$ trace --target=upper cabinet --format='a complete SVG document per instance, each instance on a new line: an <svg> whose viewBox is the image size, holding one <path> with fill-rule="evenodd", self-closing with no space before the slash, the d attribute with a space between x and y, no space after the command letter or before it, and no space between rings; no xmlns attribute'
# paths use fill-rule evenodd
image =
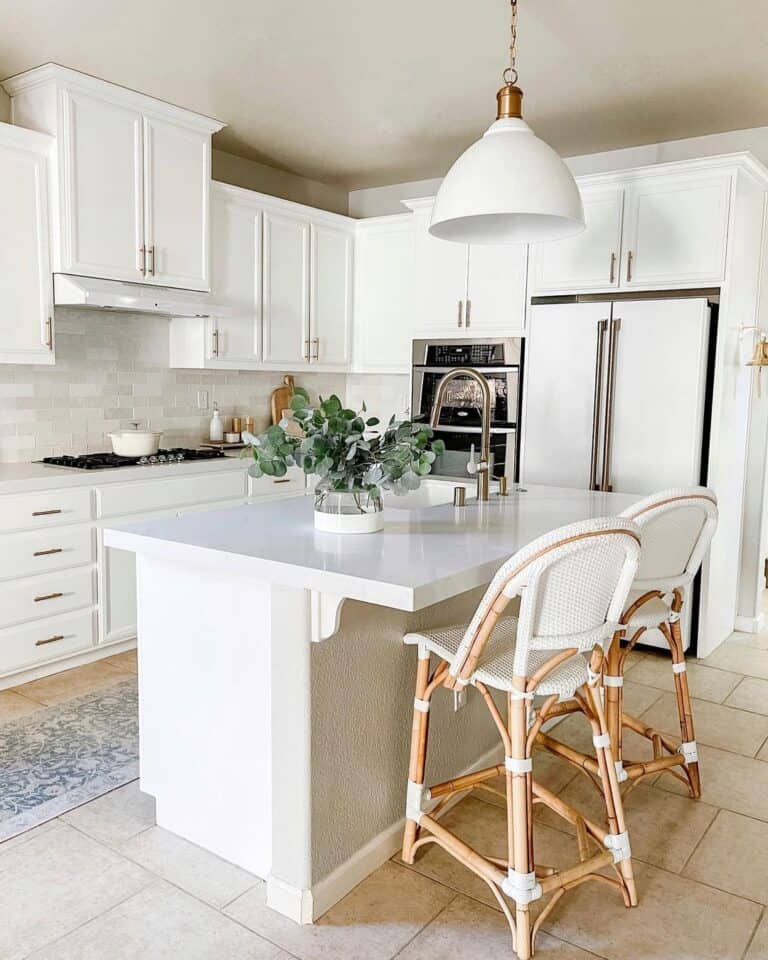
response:
<svg viewBox="0 0 768 960"><path fill-rule="evenodd" d="M0 362L46 364L54 362L52 289L48 243L48 213L47 206L48 158L54 145L50 137L0 123L0 206L5 240L0 246L0 297L3 303L0 318Z"/></svg>
<svg viewBox="0 0 768 960"><path fill-rule="evenodd" d="M408 201L406 205L413 210L414 288L414 333L418 335L458 338L479 334L498 336L519 335L524 326L526 303L527 246L523 244L505 245L466 245L437 239L428 232L433 200Z"/></svg>
<svg viewBox="0 0 768 960"><path fill-rule="evenodd" d="M625 187L621 185L605 186L581 186L586 224L584 232L572 238L531 245L531 288L535 294L611 289L618 285Z"/></svg>
<svg viewBox="0 0 768 960"><path fill-rule="evenodd" d="M212 256L211 301L227 309L208 319L173 319L170 324L170 366L178 367L236 369L273 369L299 371L306 368L342 371L350 366L352 338L352 285L354 221L214 181L211 188Z"/></svg>
<svg viewBox="0 0 768 960"><path fill-rule="evenodd" d="M414 235L411 213L359 220L356 226L354 270L354 348L353 371L363 373L410 373L414 314L413 290L414 270Z"/></svg>
<svg viewBox="0 0 768 960"><path fill-rule="evenodd" d="M671 289L720 284L724 280L726 247L733 171L702 163L674 165L674 169L660 167L580 179L587 227L583 233L570 239L531 246L530 295L641 289Z"/></svg>
<svg viewBox="0 0 768 960"><path fill-rule="evenodd" d="M201 290L210 288L209 247L210 142L212 134L223 126L220 122L50 63L4 82L10 96L13 123L57 136L56 215L53 219L53 269L59 272Z"/></svg>

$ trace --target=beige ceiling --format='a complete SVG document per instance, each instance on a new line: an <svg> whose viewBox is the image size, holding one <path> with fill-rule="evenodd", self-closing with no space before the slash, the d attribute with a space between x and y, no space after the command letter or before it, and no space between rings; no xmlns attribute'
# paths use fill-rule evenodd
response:
<svg viewBox="0 0 768 960"><path fill-rule="evenodd" d="M0 74L8 76L50 59L222 119L230 125L216 137L215 146L313 178L353 188L440 175L492 118L495 91L506 57L508 5L502 0L137 0L0 0ZM768 124L768 6L764 0L740 0L729 4L707 0L520 0L520 67L527 117L538 133L566 155Z"/></svg>

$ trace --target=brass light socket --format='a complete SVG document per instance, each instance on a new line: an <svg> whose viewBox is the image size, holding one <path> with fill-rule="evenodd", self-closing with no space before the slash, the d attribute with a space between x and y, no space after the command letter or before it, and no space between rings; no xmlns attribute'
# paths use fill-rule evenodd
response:
<svg viewBox="0 0 768 960"><path fill-rule="evenodd" d="M505 84L497 93L497 119L518 118L522 118L522 105L523 91L517 86L513 84Z"/></svg>

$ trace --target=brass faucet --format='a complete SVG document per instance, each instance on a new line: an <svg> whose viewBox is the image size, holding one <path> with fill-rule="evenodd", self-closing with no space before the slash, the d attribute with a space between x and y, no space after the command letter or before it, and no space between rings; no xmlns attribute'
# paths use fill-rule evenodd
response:
<svg viewBox="0 0 768 960"><path fill-rule="evenodd" d="M446 373L439 383L430 415L430 425L433 429L438 427L446 390L449 383L458 377L466 377L474 380L479 386L482 394L480 462L476 465L477 481L477 496L479 501L488 501L489 497L491 392L489 383L486 377L478 371L471 368L453 368Z"/></svg>

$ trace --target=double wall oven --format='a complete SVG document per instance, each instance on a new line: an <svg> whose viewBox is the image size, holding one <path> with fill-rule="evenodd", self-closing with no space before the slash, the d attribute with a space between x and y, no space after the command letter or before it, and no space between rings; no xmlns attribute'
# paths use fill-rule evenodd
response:
<svg viewBox="0 0 768 960"><path fill-rule="evenodd" d="M523 364L523 341L519 338L488 339L414 340L412 352L411 413L413 418L428 422L439 383L447 372L455 368L471 368L483 374L489 382L491 393L491 477L498 478L505 475L513 481L518 480L519 441L518 420L521 403ZM473 454L477 461L480 456L482 397L477 383L469 378L458 377L449 384L435 436L445 441L446 451L434 463L432 473L438 476L467 479L467 466Z"/></svg>

